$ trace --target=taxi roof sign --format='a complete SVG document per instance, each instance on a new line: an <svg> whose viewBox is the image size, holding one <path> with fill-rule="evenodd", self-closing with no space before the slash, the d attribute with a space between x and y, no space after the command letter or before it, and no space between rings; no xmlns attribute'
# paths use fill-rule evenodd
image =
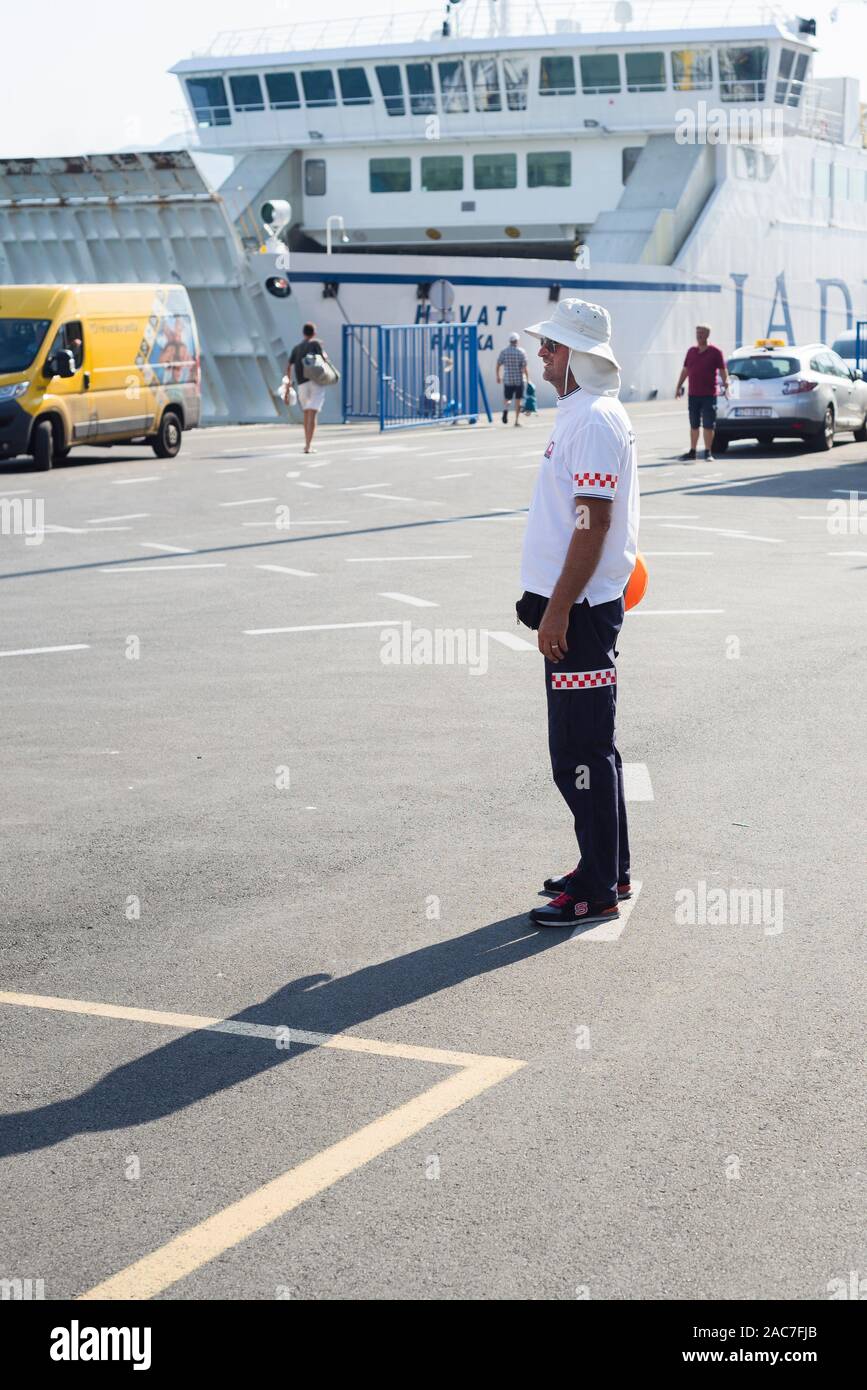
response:
<svg viewBox="0 0 867 1390"><path fill-rule="evenodd" d="M781 347L786 346L786 340L782 338L767 338L755 340L754 347Z"/></svg>

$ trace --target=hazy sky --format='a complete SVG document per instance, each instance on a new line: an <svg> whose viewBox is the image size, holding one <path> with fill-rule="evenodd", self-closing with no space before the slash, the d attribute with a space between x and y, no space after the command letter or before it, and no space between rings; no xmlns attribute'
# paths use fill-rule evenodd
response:
<svg viewBox="0 0 867 1390"><path fill-rule="evenodd" d="M444 4L408 0L317 0L313 6L298 0L249 0L242 6L235 0L150 0L145 7L121 6L114 0L43 0L38 4L16 4L3 9L3 72L0 84L0 157L91 153L156 144L180 128L177 112L184 106L178 81L165 70L195 49L206 47L219 30L287 25L307 18L356 17L367 11L373 14L428 10L434 17ZM862 80L862 97L867 96L867 5L861 0L792 0L792 11L817 17L823 49L816 71L820 75L854 75ZM837 23L829 22L832 11L837 11Z"/></svg>

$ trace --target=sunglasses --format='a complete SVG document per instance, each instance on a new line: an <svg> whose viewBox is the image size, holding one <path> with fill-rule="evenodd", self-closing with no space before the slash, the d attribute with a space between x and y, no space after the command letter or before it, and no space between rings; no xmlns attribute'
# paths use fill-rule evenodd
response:
<svg viewBox="0 0 867 1390"><path fill-rule="evenodd" d="M550 354L556 353L559 348L563 345L549 338L542 337L540 344L541 348Z"/></svg>

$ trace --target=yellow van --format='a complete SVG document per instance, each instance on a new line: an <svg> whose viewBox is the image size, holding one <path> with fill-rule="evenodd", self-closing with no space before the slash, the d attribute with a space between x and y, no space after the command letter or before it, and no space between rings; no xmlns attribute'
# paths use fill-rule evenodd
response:
<svg viewBox="0 0 867 1390"><path fill-rule="evenodd" d="M201 408L199 343L195 321L187 291L179 285L110 284L106 285L0 285L0 462L24 454L32 455L38 470L49 469L73 447L148 442L160 458L174 457L180 449L183 431L199 425Z"/></svg>

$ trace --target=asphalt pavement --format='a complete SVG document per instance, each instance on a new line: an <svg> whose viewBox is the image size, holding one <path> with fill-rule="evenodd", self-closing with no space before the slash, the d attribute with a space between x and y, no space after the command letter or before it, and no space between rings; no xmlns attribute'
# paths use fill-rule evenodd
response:
<svg viewBox="0 0 867 1390"><path fill-rule="evenodd" d="M220 428L189 434L176 460L158 461L148 448L80 449L47 475L19 459L0 468L0 652L4 775L0 1029L1 1280L44 1280L44 1294L187 1299L816 1299L866 1265L864 1124L864 669L867 448L844 434L830 453L743 443L711 462L682 463L686 411L672 401L630 408L638 436L648 594L623 625L618 666L618 741L627 769L635 896L615 929L541 933L527 920L545 876L572 868L577 856L568 812L549 776L541 655L513 615L526 510L551 417L386 433L364 426L324 427L307 457L297 427Z"/></svg>

